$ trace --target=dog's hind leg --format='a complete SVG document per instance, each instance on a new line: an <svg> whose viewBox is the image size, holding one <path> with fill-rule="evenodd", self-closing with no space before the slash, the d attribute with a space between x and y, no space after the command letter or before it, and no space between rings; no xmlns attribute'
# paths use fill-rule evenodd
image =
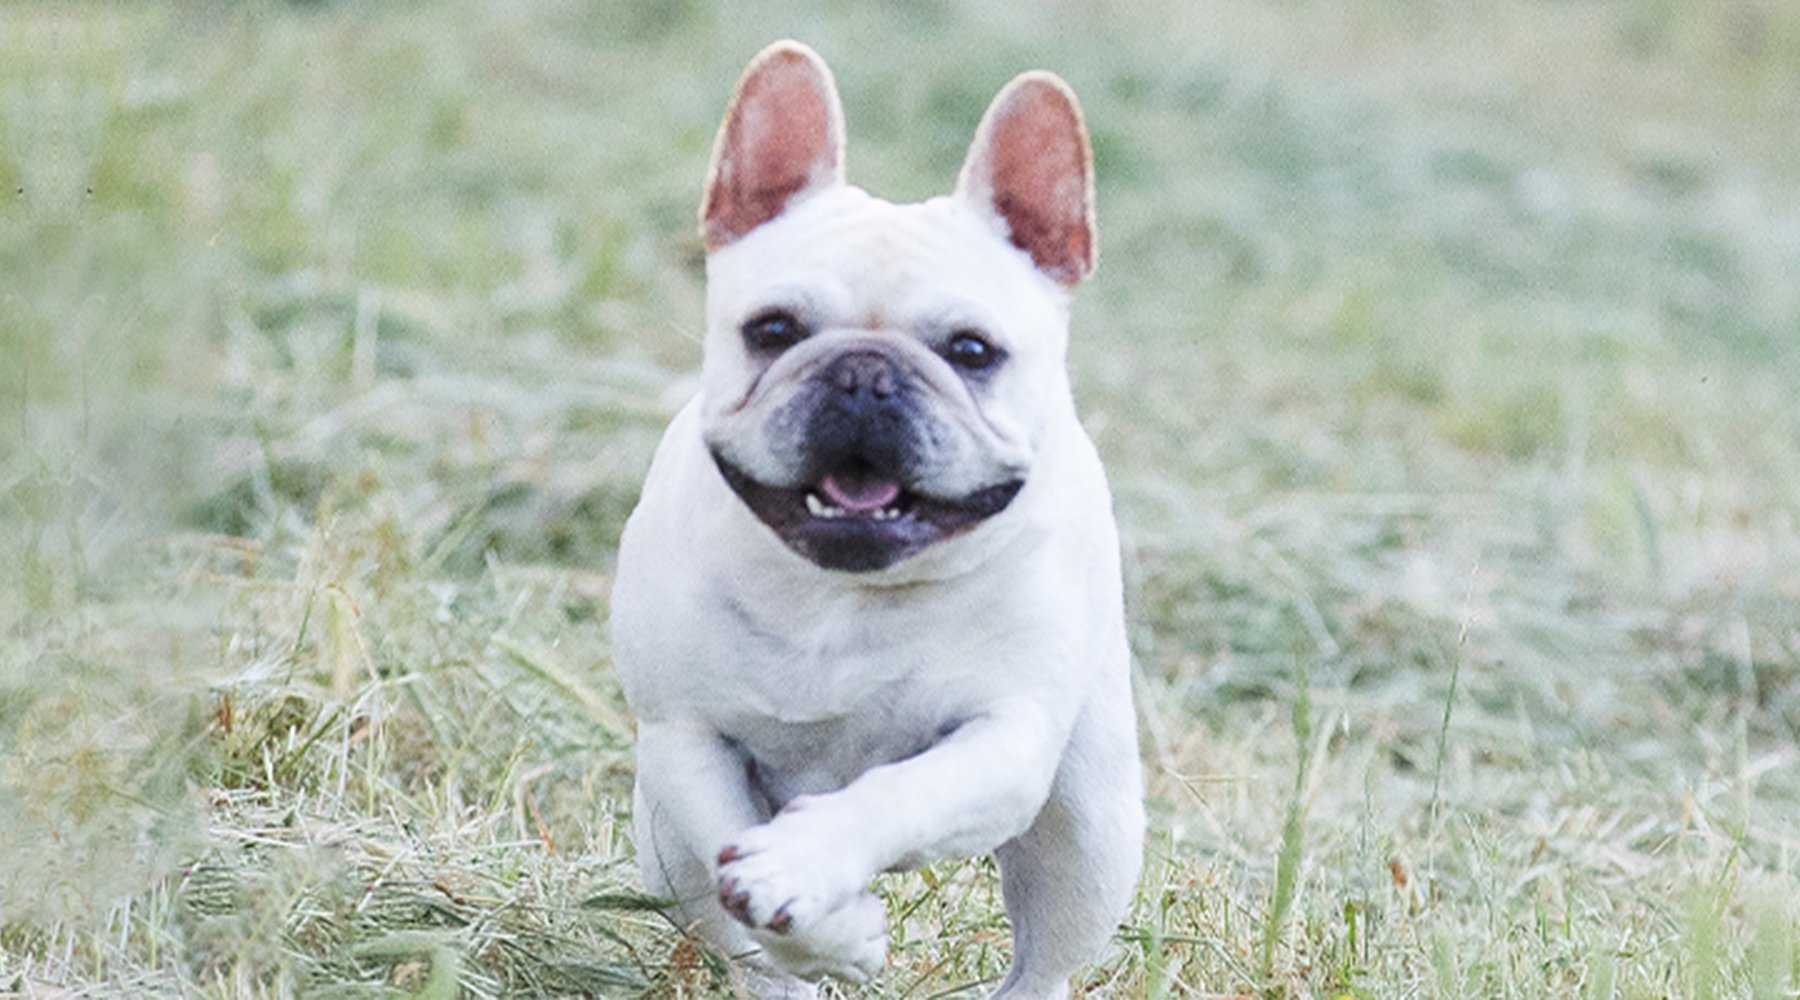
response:
<svg viewBox="0 0 1800 1000"><path fill-rule="evenodd" d="M995 852L1001 868L1004 899L1013 928L1014 954L1010 972L993 996L994 1000L1056 1000L1068 996L1070 976L1103 950L1130 901L1140 869L1144 823L1141 801L1141 780L1132 724L1114 719L1089 718L1103 712L1131 712L1129 702L1091 704L1075 727L1048 802L1029 830Z"/></svg>

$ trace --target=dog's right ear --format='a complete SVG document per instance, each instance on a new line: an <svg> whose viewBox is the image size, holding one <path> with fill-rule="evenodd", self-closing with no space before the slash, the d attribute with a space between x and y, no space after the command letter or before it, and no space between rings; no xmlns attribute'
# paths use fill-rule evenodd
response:
<svg viewBox="0 0 1800 1000"><path fill-rule="evenodd" d="M700 220L701 235L709 252L728 245L779 214L795 197L844 182L844 126L840 100L829 68L813 50L797 41L785 40L770 45L752 59L739 82L716 138Z"/></svg>

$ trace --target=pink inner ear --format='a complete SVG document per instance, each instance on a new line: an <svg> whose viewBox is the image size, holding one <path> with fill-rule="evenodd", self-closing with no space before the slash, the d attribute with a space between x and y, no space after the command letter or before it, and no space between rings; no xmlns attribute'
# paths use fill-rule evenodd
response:
<svg viewBox="0 0 1800 1000"><path fill-rule="evenodd" d="M729 110L715 156L713 175L703 213L703 233L709 250L728 244L779 214L793 196L814 184L828 182L839 175L841 133L832 85L821 66L806 55L790 50L771 53L749 69Z"/></svg>
<svg viewBox="0 0 1800 1000"><path fill-rule="evenodd" d="M1059 282L1070 286L1085 277L1094 265L1093 236L1090 209L1089 151L1079 114L1068 95L1058 85L1031 79L1005 95L990 114L985 160L994 211L1008 224L1011 241L1030 255L1039 268Z"/></svg>

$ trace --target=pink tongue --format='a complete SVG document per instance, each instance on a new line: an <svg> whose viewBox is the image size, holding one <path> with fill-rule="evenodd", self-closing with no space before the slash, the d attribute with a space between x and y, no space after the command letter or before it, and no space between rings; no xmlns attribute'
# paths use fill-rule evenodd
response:
<svg viewBox="0 0 1800 1000"><path fill-rule="evenodd" d="M899 496L901 489L899 484L892 480L873 477L857 477L847 480L828 473L820 482L820 489L829 503L854 513L868 513L885 508Z"/></svg>

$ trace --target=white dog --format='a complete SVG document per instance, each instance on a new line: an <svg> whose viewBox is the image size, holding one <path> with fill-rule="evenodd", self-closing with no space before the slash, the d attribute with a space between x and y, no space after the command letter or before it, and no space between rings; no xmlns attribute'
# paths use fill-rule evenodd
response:
<svg viewBox="0 0 1800 1000"><path fill-rule="evenodd" d="M747 957L743 985L761 997L808 997L822 974L864 982L885 963L885 910L869 886L876 874L989 851L997 855L1014 936L1013 966L995 997L1066 997L1070 975L1106 945L1130 898L1140 865L1143 813L1115 527L1103 469L1076 416L1065 368L1069 292L1094 266L1091 157L1080 109L1064 82L1044 72L1022 75L1000 92L980 125L953 195L896 206L845 184L843 112L828 67L807 47L783 41L759 54L745 72L719 132L701 215L709 275L702 390L667 430L621 544L612 618L616 662L639 722L635 825L646 884L679 901L681 917L723 952Z"/></svg>

